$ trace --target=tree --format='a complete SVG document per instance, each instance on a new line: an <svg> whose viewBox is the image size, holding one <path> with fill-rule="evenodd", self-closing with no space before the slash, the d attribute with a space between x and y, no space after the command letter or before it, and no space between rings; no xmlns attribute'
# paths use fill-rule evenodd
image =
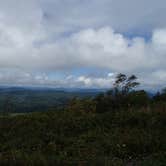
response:
<svg viewBox="0 0 166 166"><path fill-rule="evenodd" d="M133 88L137 87L140 83L136 81L137 79L138 78L134 75L132 75L128 77L124 74L121 73L117 75L116 78L114 85L114 92L116 93L120 93L121 95L125 95L129 93Z"/></svg>
<svg viewBox="0 0 166 166"><path fill-rule="evenodd" d="M162 90L162 94L165 95L166 95L166 88L163 88Z"/></svg>
<svg viewBox="0 0 166 166"><path fill-rule="evenodd" d="M7 95L4 102L3 109L3 114L7 115L12 112L13 106L12 100L12 96L11 95Z"/></svg>
<svg viewBox="0 0 166 166"><path fill-rule="evenodd" d="M96 112L96 104L95 100L94 100L90 98L82 98L84 99L77 98L73 98L69 103L67 109L68 107L68 110L76 112L89 112L93 113Z"/></svg>
<svg viewBox="0 0 166 166"><path fill-rule="evenodd" d="M150 99L146 91L144 90L140 90L138 91L133 91L127 95L127 99L126 100L128 104L128 106L132 106L137 107L147 106L149 104L150 100Z"/></svg>
<svg viewBox="0 0 166 166"><path fill-rule="evenodd" d="M166 88L165 88L161 90L161 93L159 92L156 93L153 98L155 102L156 101L166 101Z"/></svg>

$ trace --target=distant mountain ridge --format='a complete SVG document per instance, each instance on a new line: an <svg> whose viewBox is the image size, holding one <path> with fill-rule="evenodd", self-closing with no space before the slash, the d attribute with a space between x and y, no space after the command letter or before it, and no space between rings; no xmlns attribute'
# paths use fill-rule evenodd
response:
<svg viewBox="0 0 166 166"><path fill-rule="evenodd" d="M1 85L0 90L0 112L25 112L44 111L57 107L63 107L74 97L84 98L85 97L93 97L100 93L106 91L103 89L91 89L71 88L58 88L28 87L7 87L9 86L3 87Z"/></svg>
<svg viewBox="0 0 166 166"><path fill-rule="evenodd" d="M72 92L103 92L109 89L105 88L97 88L99 89L95 88L65 88L61 87L63 88L46 87L32 87L28 86L30 87L26 86L0 86L0 91L16 91L16 90L20 91L25 90L30 90L37 91L39 90L44 91L48 90L46 91L50 90L53 91L57 91Z"/></svg>

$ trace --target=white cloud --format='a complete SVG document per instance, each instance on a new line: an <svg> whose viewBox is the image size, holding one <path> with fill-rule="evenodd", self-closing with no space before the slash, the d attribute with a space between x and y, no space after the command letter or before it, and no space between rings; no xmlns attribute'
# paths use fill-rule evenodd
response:
<svg viewBox="0 0 166 166"><path fill-rule="evenodd" d="M27 41L20 40L22 41L22 45L14 40L13 34L7 33L7 41L13 42L14 44L5 43L1 44L0 55L1 53L0 60L1 68L7 67L28 70L44 71L48 71L52 72L57 70L82 67L82 68L91 67L101 69L101 68L109 70L113 72L124 72L129 74L134 73L138 74L144 72L144 73L141 77L148 73L152 71L166 71L166 63L165 59L166 51L166 44L165 40L166 36L166 29L155 30L152 36L152 39L146 42L143 38L137 37L130 39L123 36L122 34L114 32L112 28L108 27L96 29L91 29L83 30L68 37L58 40L53 43L46 44L41 47L35 47ZM91 86L95 84L93 81L88 78L80 77L86 86ZM96 80L97 83L102 82L106 87L107 85L101 79ZM22 39L23 36L20 35L20 39L16 37L17 40Z"/></svg>
<svg viewBox="0 0 166 166"><path fill-rule="evenodd" d="M143 34L144 32L148 32L155 28L162 28L166 26L165 20L166 4L165 0L157 0L159 1L153 0L124 0L126 1L118 0L90 0L92 1L86 0L81 1L79 0L50 0L44 1L46 0L40 0L42 9L46 14L47 20L44 20L44 22L46 29L52 32L56 32L60 33L60 32L77 30L80 28L86 29L92 27L98 28L102 26L111 26L115 29L119 31L124 32L134 31Z"/></svg>
<svg viewBox="0 0 166 166"><path fill-rule="evenodd" d="M155 39L157 35L158 31L154 31L151 41L145 42L144 38L136 37L131 39L125 38L122 34L116 33L111 28L107 27L96 30L90 29L81 31L70 36L60 41L51 44L45 45L38 50L37 49L38 58L40 58L40 63L38 67L48 68L55 69L59 68L82 67L89 67L106 68L111 70L114 72L137 72L160 68L165 69L166 64L165 57L166 50L163 49L166 45L163 41L163 38L166 38L166 34L161 36L161 38L158 34L157 40ZM160 45L163 48L159 48Z"/></svg>
<svg viewBox="0 0 166 166"><path fill-rule="evenodd" d="M122 2L121 0L94 0L90 1L64 0L27 0L29 1L21 0L0 0L1 5L0 8L0 83L3 84L12 82L16 84L37 84L66 85L65 81L61 80L51 80L47 74L33 74L37 72L41 73L58 72L59 70L66 71L70 69L85 68L89 68L103 69L111 72L108 76L102 77L91 77L87 75L73 76L68 76L65 80L76 86L89 86L108 87L113 73L123 72L128 74L135 73L144 84L165 85L166 61L165 62L166 51L166 24L165 20L166 8L166 2L163 0L146 0L127 0ZM147 40L143 37L152 32L151 38ZM133 34L132 38L123 34Z"/></svg>

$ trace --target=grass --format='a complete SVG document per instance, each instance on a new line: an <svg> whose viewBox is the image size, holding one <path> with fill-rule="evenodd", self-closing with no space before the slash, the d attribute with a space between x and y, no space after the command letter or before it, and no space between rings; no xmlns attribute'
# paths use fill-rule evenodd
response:
<svg viewBox="0 0 166 166"><path fill-rule="evenodd" d="M127 165L146 166L163 166L166 162L166 112L152 111L126 111L108 112L100 114L86 114L78 112L60 111L55 112L37 113L30 113L30 114L0 117L0 165L28 165L26 166L37 165L43 166L52 165L112 165L118 166Z"/></svg>

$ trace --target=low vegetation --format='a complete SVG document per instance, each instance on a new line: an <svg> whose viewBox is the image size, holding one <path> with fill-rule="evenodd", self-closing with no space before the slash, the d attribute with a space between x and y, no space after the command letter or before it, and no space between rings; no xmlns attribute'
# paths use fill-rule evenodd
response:
<svg viewBox="0 0 166 166"><path fill-rule="evenodd" d="M64 111L41 113L32 113L27 115L0 117L0 165L28 165L67 165L113 165L118 166L131 164L140 166L144 165L149 166L153 165L158 166L163 165L166 161L166 112L155 110L151 111L142 109L144 110L134 110L114 112L96 113L89 113L89 114Z"/></svg>
<svg viewBox="0 0 166 166"><path fill-rule="evenodd" d="M92 98L74 98L69 102L68 106L58 111L54 110L45 112L40 112L25 114L5 114L0 117L0 165L10 165L14 166L23 165L27 166L68 165L92 165L125 166L162 166L166 164L166 90L153 96L149 96L144 90L134 90L139 84L136 77L133 75L129 77L123 74L119 74L116 79L113 89L107 92L98 95Z"/></svg>
<svg viewBox="0 0 166 166"><path fill-rule="evenodd" d="M166 103L166 89L164 89L160 92L155 93L157 94L152 95L148 94L145 90L137 90L133 89L136 88L139 84L139 82L137 82L137 78L134 74L129 77L123 74L118 74L115 81L114 86L112 89L104 93L100 93L100 94L92 98L73 98L69 103L67 109L70 110L78 112L78 111L89 112L94 112L98 113L111 112L123 110L123 111L128 110L135 110L140 109L151 110L154 108L156 109L165 111Z"/></svg>

